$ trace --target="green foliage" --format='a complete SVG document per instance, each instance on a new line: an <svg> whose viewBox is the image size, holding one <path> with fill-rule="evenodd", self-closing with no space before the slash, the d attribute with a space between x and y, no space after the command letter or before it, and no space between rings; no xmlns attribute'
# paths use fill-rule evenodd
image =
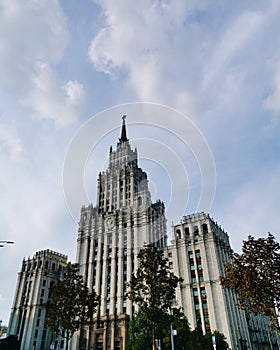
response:
<svg viewBox="0 0 280 350"><path fill-rule="evenodd" d="M74 332L78 330L80 325L87 320L91 319L98 303L98 298L94 292L90 292L83 282L82 277L78 275L76 265L69 263L67 264L64 280L58 281L50 287L50 297L45 306L47 312L46 321L46 326L54 333L66 339L67 348L68 350L68 343Z"/></svg>
<svg viewBox="0 0 280 350"><path fill-rule="evenodd" d="M190 349L195 350L212 350L211 344L206 336L204 336L201 329L197 328L191 332L190 341Z"/></svg>
<svg viewBox="0 0 280 350"><path fill-rule="evenodd" d="M279 327L276 310L280 310L280 245L275 239L273 235L269 233L267 238L262 238L256 239L249 235L248 240L243 242L242 252L241 256L235 252L232 256L232 263L225 263L225 277L220 278L222 287L234 289L239 293L238 306L248 312L261 313L271 318L273 328L279 331Z"/></svg>
<svg viewBox="0 0 280 350"><path fill-rule="evenodd" d="M138 311L131 320L129 324L129 337L126 350L136 350L149 349L151 348L152 332L152 325L150 321L147 317L146 318L145 312Z"/></svg>
<svg viewBox="0 0 280 350"><path fill-rule="evenodd" d="M167 264L168 259L163 257L163 251L151 244L141 249L138 254L139 266L136 272L136 275L132 275L129 285L130 291L129 289L128 297L140 307L153 312L153 310L168 310L175 295L175 290L179 282L183 281L183 280L175 276L170 270Z"/></svg>
<svg viewBox="0 0 280 350"><path fill-rule="evenodd" d="M152 333L149 336L150 342L153 343L155 338L162 339L164 330L168 327L168 311L170 308L175 295L176 288L179 282L183 281L172 273L167 265L168 259L164 257L163 252L152 244L149 244L140 250L138 255L139 265L135 275L131 275L131 280L128 286L129 289L128 296L132 301L138 305L141 317L145 317L147 324L150 328Z"/></svg>
<svg viewBox="0 0 280 350"><path fill-rule="evenodd" d="M216 341L216 348L220 350L227 350L228 348L228 344L226 341L226 340L225 336L221 333L217 331L213 331L215 332L207 332L205 335L206 340L207 338L209 345L210 343L210 348L208 349L214 349L213 345L212 344L212 337L214 334Z"/></svg>
<svg viewBox="0 0 280 350"><path fill-rule="evenodd" d="M190 338L190 331L188 322L186 318L180 309L174 308L172 312L172 317L166 312L161 315L160 325L157 329L156 334L156 339L161 339L161 346L162 350L171 350L171 337L170 339L171 332L170 323L172 319L172 327L177 330L177 334L174 338L176 349L185 350L190 350L192 349L189 344ZM130 322L129 327L129 338L126 350L135 350L152 349L152 332L153 324L148 318L145 309L136 313L133 318Z"/></svg>

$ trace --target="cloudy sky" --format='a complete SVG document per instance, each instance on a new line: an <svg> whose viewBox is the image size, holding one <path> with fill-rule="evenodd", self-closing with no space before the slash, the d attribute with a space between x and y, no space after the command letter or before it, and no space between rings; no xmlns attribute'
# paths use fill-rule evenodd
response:
<svg viewBox="0 0 280 350"><path fill-rule="evenodd" d="M280 4L278 0L215 1L199 0L143 0L137 3L127 0L66 0L0 0L0 240L13 240L16 244L0 248L0 318L7 324L17 278L23 257L33 256L37 251L49 248L68 255L70 260L75 260L77 223L80 205L95 201L96 175L105 167L109 147L116 145L122 115L127 113L128 135L133 146L137 146L141 165L149 175L153 199L160 198L166 202L169 225L178 222L182 216L203 209L222 225L229 234L233 249L238 251L247 235L264 236L270 230L279 240L280 156Z"/></svg>

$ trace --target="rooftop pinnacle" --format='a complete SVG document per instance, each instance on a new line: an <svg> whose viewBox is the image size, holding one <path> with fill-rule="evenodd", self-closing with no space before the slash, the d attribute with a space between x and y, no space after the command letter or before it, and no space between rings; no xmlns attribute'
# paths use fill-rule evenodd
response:
<svg viewBox="0 0 280 350"><path fill-rule="evenodd" d="M123 115L122 120L123 118L122 129L121 134L121 138L119 138L119 140L122 144L122 142L126 142L129 141L126 134L126 127L125 123L126 115Z"/></svg>

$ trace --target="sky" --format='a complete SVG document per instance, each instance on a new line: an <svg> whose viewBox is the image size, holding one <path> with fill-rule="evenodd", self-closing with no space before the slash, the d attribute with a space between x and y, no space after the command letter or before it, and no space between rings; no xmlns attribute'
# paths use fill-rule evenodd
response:
<svg viewBox="0 0 280 350"><path fill-rule="evenodd" d="M279 241L280 153L280 2L276 0L238 0L234 1L178 0L143 0L136 3L128 0L66 0L0 0L0 240L11 240L16 243L0 248L0 319L7 324L22 260L44 249L51 249L67 255L70 261L75 261L77 231L80 206L96 202L96 181L99 171L106 169L109 146L116 147L123 115L127 115L127 132L132 146L137 147L140 165L148 174L153 201L159 198L165 202L170 236L172 223L179 223L182 216L199 211L206 211L228 232L233 250L240 251L243 242L248 236L263 237L270 231Z"/></svg>

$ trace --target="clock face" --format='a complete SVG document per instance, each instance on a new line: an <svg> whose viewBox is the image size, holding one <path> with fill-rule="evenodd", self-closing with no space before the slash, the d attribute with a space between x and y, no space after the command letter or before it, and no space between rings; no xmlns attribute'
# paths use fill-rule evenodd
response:
<svg viewBox="0 0 280 350"><path fill-rule="evenodd" d="M106 226L108 229L112 229L114 226L114 221L113 217L108 217L106 220Z"/></svg>

